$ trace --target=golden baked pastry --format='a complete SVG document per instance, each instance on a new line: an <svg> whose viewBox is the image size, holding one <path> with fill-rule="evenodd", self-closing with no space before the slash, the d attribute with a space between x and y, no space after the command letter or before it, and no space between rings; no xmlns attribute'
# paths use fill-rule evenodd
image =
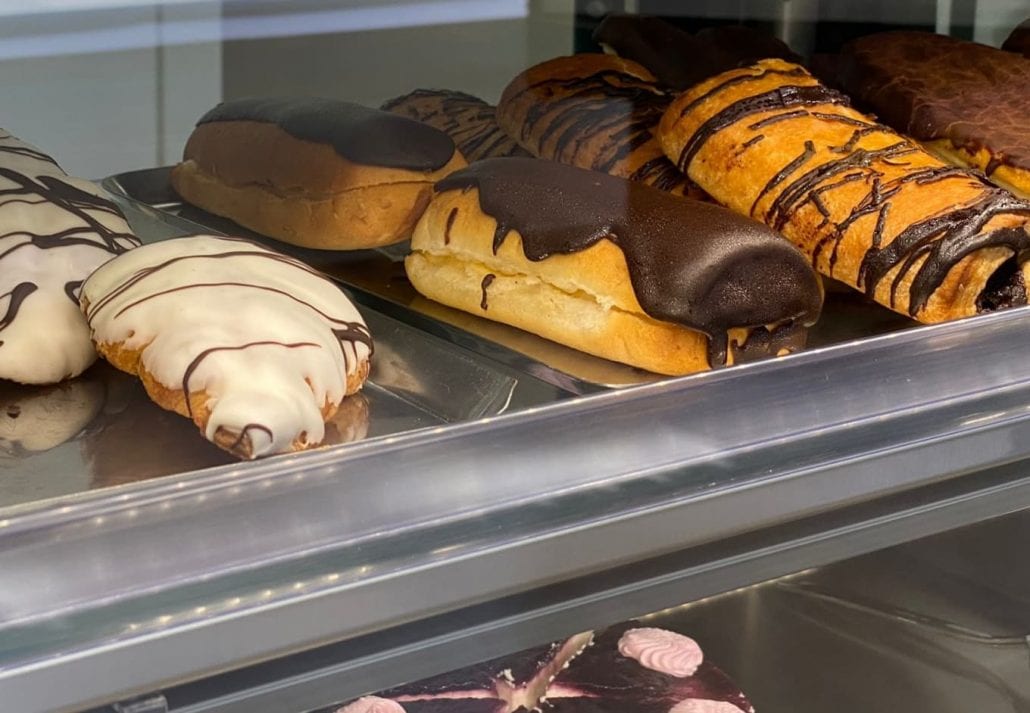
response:
<svg viewBox="0 0 1030 713"><path fill-rule="evenodd" d="M245 459L308 448L323 442L326 421L332 418L344 397L360 389L368 374L372 343L367 327L350 301L330 280L300 262L248 241L210 236L193 236L149 244L111 261L93 273L83 286L81 304L99 353L117 368L140 377L149 396L162 407L192 419L209 441Z"/></svg>
<svg viewBox="0 0 1030 713"><path fill-rule="evenodd" d="M671 97L657 87L654 76L641 66L631 61L603 54L584 54L556 58L531 67L514 78L505 89L497 108L497 119L502 128L534 156L637 181L676 195L703 198L703 193L667 160L653 134Z"/></svg>
<svg viewBox="0 0 1030 713"><path fill-rule="evenodd" d="M186 201L260 233L299 246L321 249L353 249L377 247L406 239L429 199L433 182L466 163L447 135L427 125L400 116L336 100L269 98L224 102L202 117L186 144L183 161L172 170L171 184Z"/></svg>
<svg viewBox="0 0 1030 713"><path fill-rule="evenodd" d="M934 33L905 31L881 33L859 38L845 45L840 54L837 80L841 88L892 128L921 141L949 162L982 170L993 181L1025 197L1030 197L1030 126L1026 120L1030 112L1030 60L1011 52Z"/></svg>
<svg viewBox="0 0 1030 713"><path fill-rule="evenodd" d="M847 97L821 85L803 67L779 60L766 60L748 68L723 73L684 93L671 104L662 120L658 135L668 156L716 199L740 213L759 219L797 244L820 272L862 290L881 304L925 322L949 320L1007 306L1026 303L1026 250L1030 245L1030 204L987 182L981 174L946 164L915 143L849 107Z"/></svg>
<svg viewBox="0 0 1030 713"><path fill-rule="evenodd" d="M714 205L675 198L650 187L545 160L504 158L477 162L437 183L436 195L412 234L412 252L404 262L409 279L420 293L445 304L529 331L582 351L663 374L682 374L799 349L822 304L819 280L798 251L766 227Z"/></svg>
<svg viewBox="0 0 1030 713"><path fill-rule="evenodd" d="M472 162L486 158L510 156L530 156L528 152L523 149L501 129L496 120L495 107L474 96L458 91L420 89L388 101L382 105L382 109L426 123L450 136L467 161Z"/></svg>

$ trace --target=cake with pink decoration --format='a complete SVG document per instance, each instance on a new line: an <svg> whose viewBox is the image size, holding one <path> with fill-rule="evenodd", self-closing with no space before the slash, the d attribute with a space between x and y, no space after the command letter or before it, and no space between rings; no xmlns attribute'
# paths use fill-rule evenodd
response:
<svg viewBox="0 0 1030 713"><path fill-rule="evenodd" d="M614 626L596 635L589 632L553 643L362 698L334 711L338 713L543 713L754 713L750 702L725 673L706 660L700 647L693 639L675 632L631 622Z"/></svg>

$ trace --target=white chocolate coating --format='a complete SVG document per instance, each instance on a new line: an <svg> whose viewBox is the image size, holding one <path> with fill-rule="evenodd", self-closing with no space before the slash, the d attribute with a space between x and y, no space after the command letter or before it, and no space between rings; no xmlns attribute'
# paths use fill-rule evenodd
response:
<svg viewBox="0 0 1030 713"><path fill-rule="evenodd" d="M54 383L80 374L97 359L87 327L77 306L77 288L94 269L116 255L139 244L117 207L91 182L69 177L46 155L0 129L0 378L31 384Z"/></svg>
<svg viewBox="0 0 1030 713"><path fill-rule="evenodd" d="M193 394L204 392L211 415L203 426L206 439L213 440L218 429L250 439L250 457L288 452L296 441L303 446L320 443L324 436L323 405L338 405L346 394L348 377L356 380L371 356L371 340L361 315L337 286L304 264L249 241L209 236L195 236L152 243L127 253L101 267L83 285L82 302L97 345L115 345L123 352L140 352L139 368L167 389Z"/></svg>
<svg viewBox="0 0 1030 713"><path fill-rule="evenodd" d="M724 701L720 701L701 699L688 699L679 703L670 710L669 713L755 713L753 708L746 711L731 703Z"/></svg>
<svg viewBox="0 0 1030 713"><path fill-rule="evenodd" d="M339 709L336 713L405 713L405 709L400 704L395 701L374 696L365 696Z"/></svg>

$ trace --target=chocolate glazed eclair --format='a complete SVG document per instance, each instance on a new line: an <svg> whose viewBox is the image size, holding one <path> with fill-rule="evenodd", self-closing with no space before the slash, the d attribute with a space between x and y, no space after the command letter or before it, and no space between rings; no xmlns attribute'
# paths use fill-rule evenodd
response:
<svg viewBox="0 0 1030 713"><path fill-rule="evenodd" d="M670 105L660 125L659 136L666 154L720 202L781 232L802 250L820 272L864 291L879 303L924 322L939 322L1026 302L1026 250L1030 245L1030 204L987 182L981 174L943 163L911 140L851 109L845 96L821 85L803 67L780 60L765 60L753 66L720 74L686 92Z"/></svg>
<svg viewBox="0 0 1030 713"><path fill-rule="evenodd" d="M544 160L505 158L480 161L436 184L436 194L413 233L412 252L404 263L410 280L421 294L444 304L520 328L589 353L659 373L677 375L795 350L803 346L807 326L815 322L821 306L820 282L798 250L763 225L711 204L682 200L645 185Z"/></svg>
<svg viewBox="0 0 1030 713"><path fill-rule="evenodd" d="M307 248L342 250L370 248L405 240L431 196L432 183L466 163L449 136L425 124L401 116L334 99L275 97L226 101L202 116L186 144L183 159L171 172L171 185L187 202L267 236Z"/></svg>
<svg viewBox="0 0 1030 713"><path fill-rule="evenodd" d="M668 161L653 133L671 98L656 85L654 76L645 68L631 61L603 54L584 54L556 58L531 67L514 78L505 89L497 108L497 119L500 126L534 156L637 181L676 195L705 199L705 195Z"/></svg>

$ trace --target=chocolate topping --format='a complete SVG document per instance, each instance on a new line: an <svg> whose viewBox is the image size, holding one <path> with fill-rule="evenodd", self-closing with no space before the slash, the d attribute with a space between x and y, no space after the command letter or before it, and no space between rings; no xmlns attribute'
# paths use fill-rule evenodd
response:
<svg viewBox="0 0 1030 713"><path fill-rule="evenodd" d="M408 118L342 101L322 98L254 98L223 102L208 112L198 121L198 125L214 122L251 121L274 124L295 138L306 141L331 145L341 157L358 164L423 171L434 171L443 167L454 156L455 146L451 138L433 127Z"/></svg>
<svg viewBox="0 0 1030 713"><path fill-rule="evenodd" d="M420 89L388 101L381 106L382 110L405 116L427 124L449 135L468 162L472 162L486 158L508 156L530 156L513 139L503 132L496 121L495 107L474 96L457 91Z"/></svg>
<svg viewBox="0 0 1030 713"><path fill-rule="evenodd" d="M801 60L786 44L768 34L742 26L726 26L705 29L693 35L657 17L633 15L611 14L604 19L594 32L594 40L610 47L619 55L637 62L651 71L664 86L679 90L684 90L708 78L725 71L750 64L764 58L779 58L795 62Z"/></svg>
<svg viewBox="0 0 1030 713"><path fill-rule="evenodd" d="M854 40L843 48L839 79L844 89L895 129L921 140L949 140L955 146L974 153L986 148L994 159L987 168L993 170L1002 164L1030 170L1030 134L1025 118L1030 115L1030 61L1014 53L941 35L906 31L875 34Z"/></svg>
<svg viewBox="0 0 1030 713"><path fill-rule="evenodd" d="M1030 18L1015 28L1002 45L1002 49L1008 51L1022 54L1025 58L1030 58Z"/></svg>
<svg viewBox="0 0 1030 713"><path fill-rule="evenodd" d="M578 252L605 238L617 244L625 255L634 292L643 310L655 319L679 323L710 336L710 364L726 363L726 335L729 328L770 325L790 320L810 323L816 319L822 302L818 280L800 252L767 227L717 206L676 198L640 184L547 161L511 158L484 161L454 173L437 183L437 191L478 189L480 208L498 222L493 245L497 251L511 230L519 231L527 259L538 261L553 255Z"/></svg>

